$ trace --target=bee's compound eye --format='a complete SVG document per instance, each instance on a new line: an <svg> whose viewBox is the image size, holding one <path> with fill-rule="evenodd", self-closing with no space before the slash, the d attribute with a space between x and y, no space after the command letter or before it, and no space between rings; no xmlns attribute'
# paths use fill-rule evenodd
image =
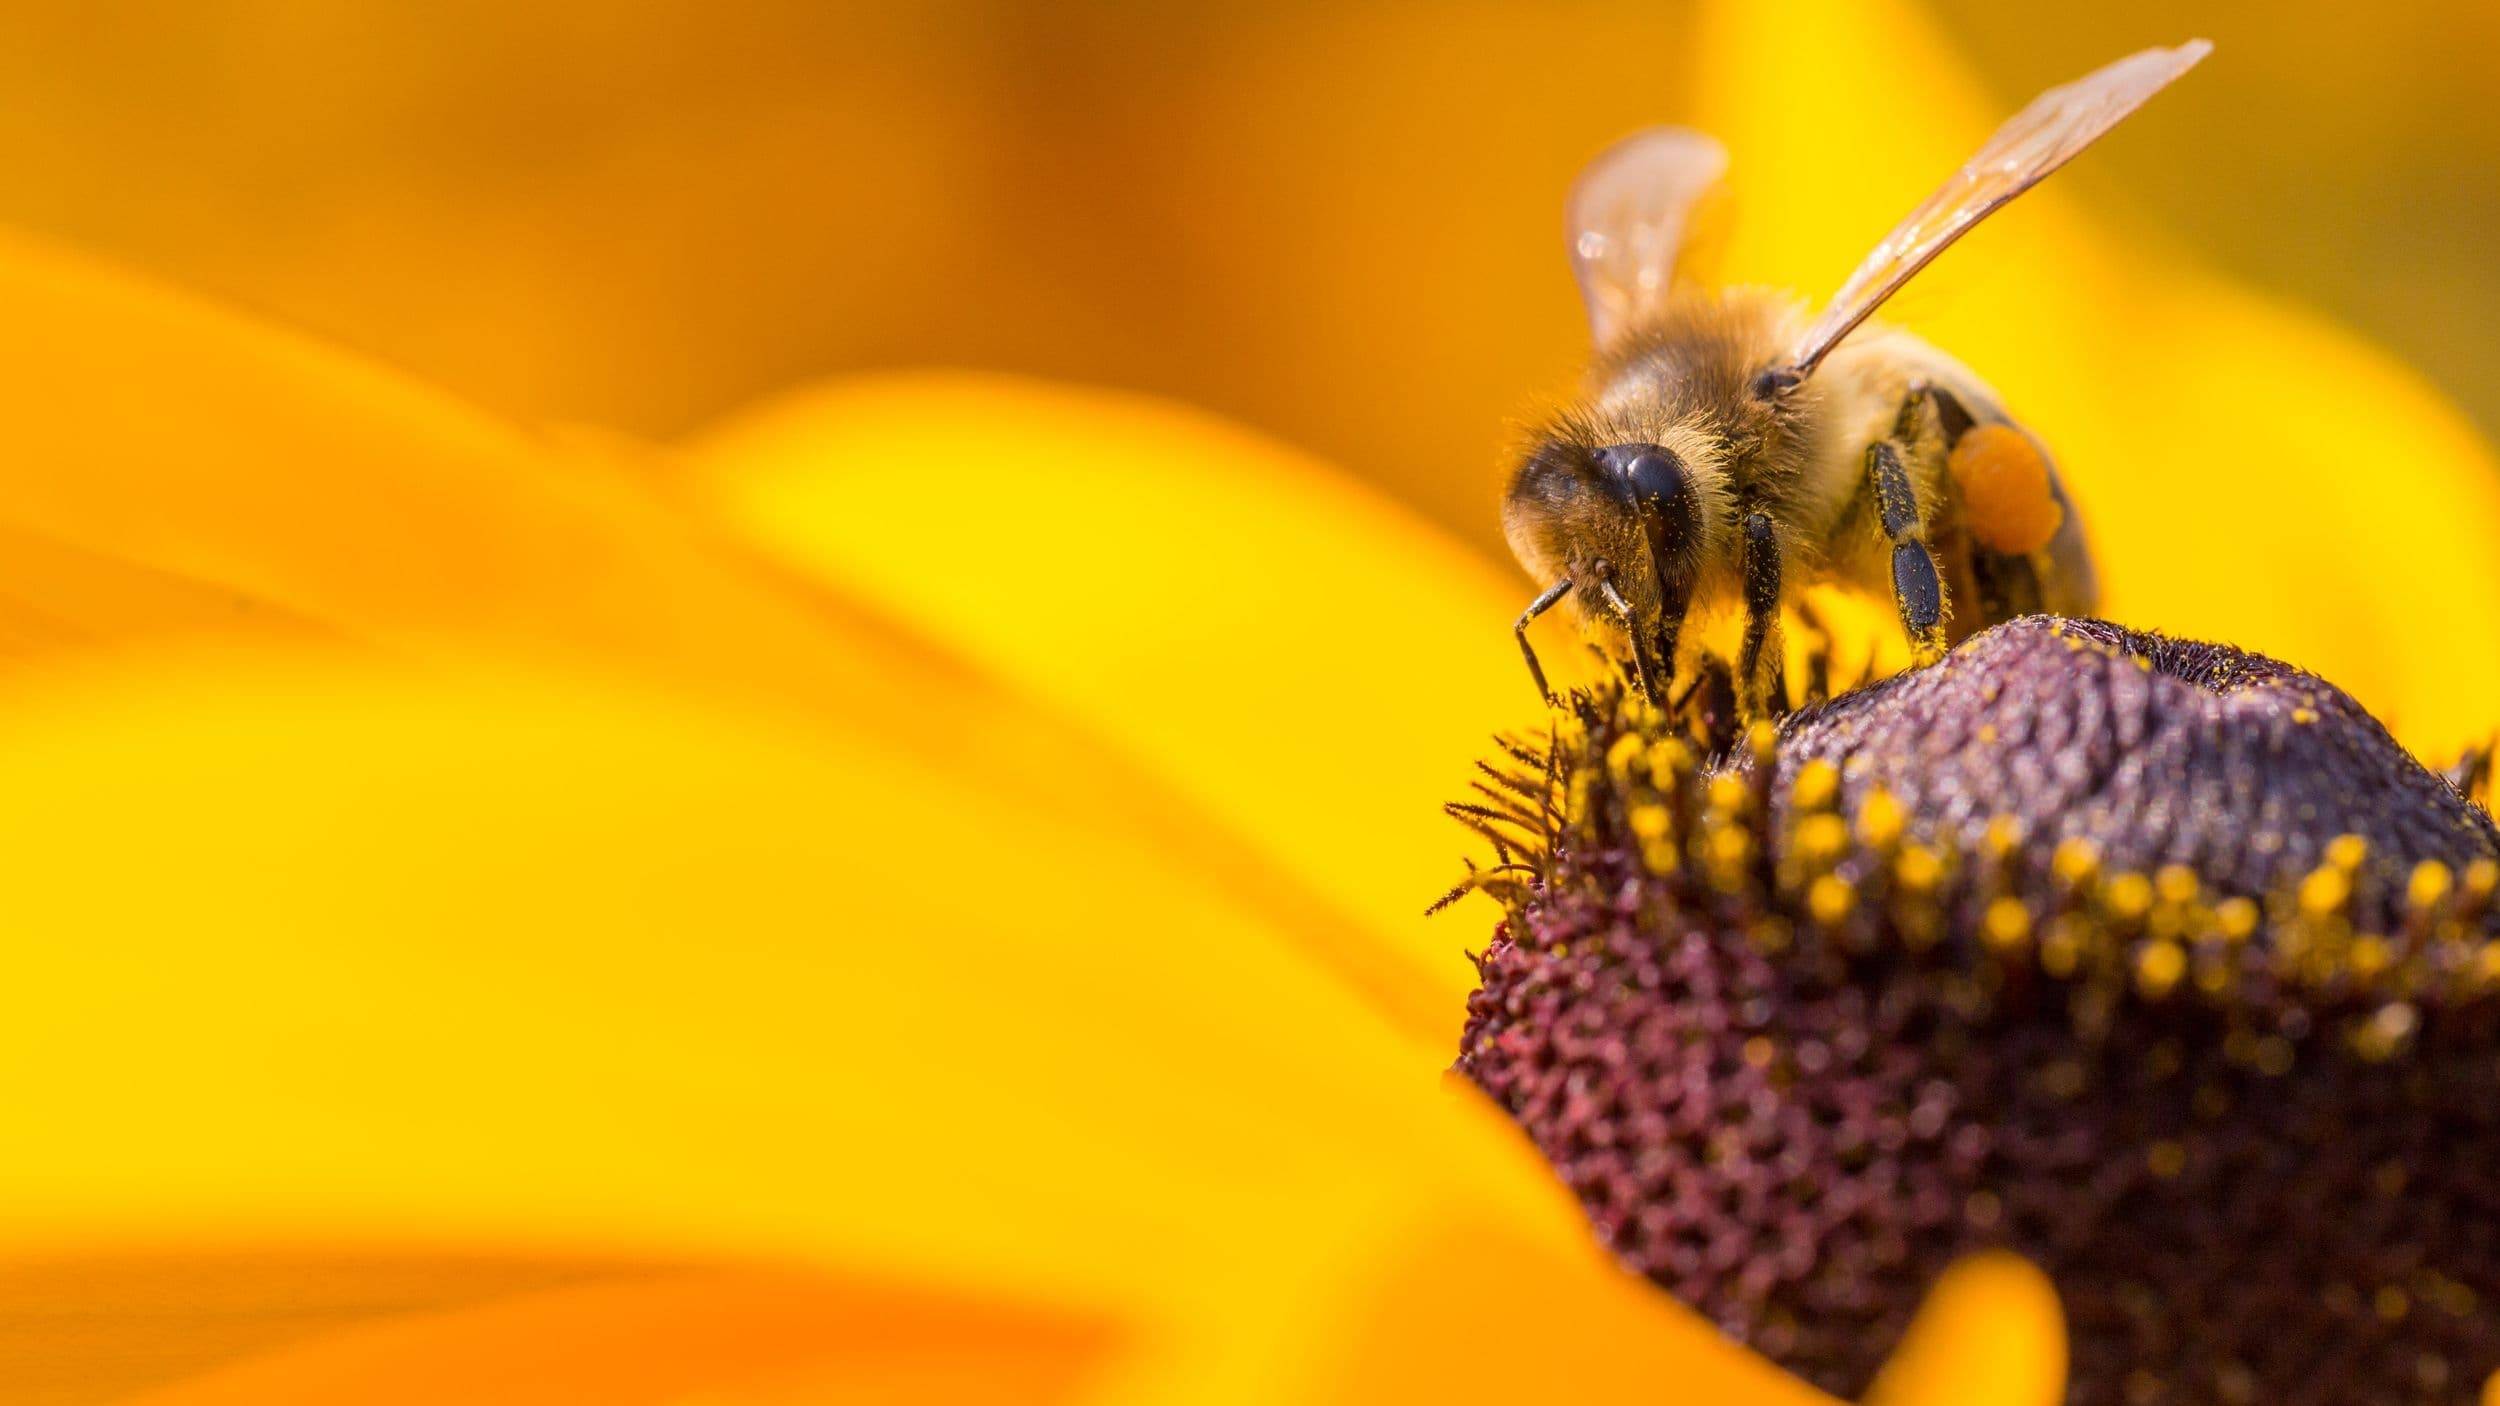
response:
<svg viewBox="0 0 2500 1406"><path fill-rule="evenodd" d="M1796 369L1786 366L1774 366L1765 369L1754 378L1750 387L1752 396L1759 401L1773 401L1785 395L1803 382L1803 377Z"/></svg>
<svg viewBox="0 0 2500 1406"><path fill-rule="evenodd" d="M1597 461L1624 485L1634 502L1651 503L1680 498L1685 491L1685 475L1681 462L1672 451L1654 444L1632 443L1604 447L1596 451Z"/></svg>

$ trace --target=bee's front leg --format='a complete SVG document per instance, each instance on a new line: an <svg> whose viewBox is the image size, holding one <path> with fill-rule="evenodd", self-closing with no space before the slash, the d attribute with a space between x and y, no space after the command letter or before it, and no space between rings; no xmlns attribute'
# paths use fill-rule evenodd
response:
<svg viewBox="0 0 2500 1406"><path fill-rule="evenodd" d="M1737 679L1741 713L1748 719L1772 718L1785 709L1786 693L1783 652L1779 642L1783 565L1773 519L1765 512L1749 512L1742 522L1742 570L1746 620Z"/></svg>
<svg viewBox="0 0 2500 1406"><path fill-rule="evenodd" d="M1651 672L1663 698L1675 682L1683 623L1689 611L1692 592L1689 583L1672 579L1665 573L1661 573L1658 584L1661 598L1659 617L1650 639L1650 649L1654 662Z"/></svg>
<svg viewBox="0 0 2500 1406"><path fill-rule="evenodd" d="M1548 683L1540 661L1528 636L1528 631L1534 621L1564 598L1573 587L1573 581L1565 576L1534 599L1514 622L1514 634L1539 694L1549 708L1557 705L1557 699Z"/></svg>

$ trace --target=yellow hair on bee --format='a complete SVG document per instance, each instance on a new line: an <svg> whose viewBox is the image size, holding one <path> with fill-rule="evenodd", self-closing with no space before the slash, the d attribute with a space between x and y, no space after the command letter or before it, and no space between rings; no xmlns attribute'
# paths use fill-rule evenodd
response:
<svg viewBox="0 0 2500 1406"><path fill-rule="evenodd" d="M1952 449L1947 466L1961 494L1967 527L1983 546L2001 553L2023 555L2045 548L2063 522L2063 510L2052 492L2049 466L2037 445L2021 431L2005 424L1980 424L1970 429Z"/></svg>

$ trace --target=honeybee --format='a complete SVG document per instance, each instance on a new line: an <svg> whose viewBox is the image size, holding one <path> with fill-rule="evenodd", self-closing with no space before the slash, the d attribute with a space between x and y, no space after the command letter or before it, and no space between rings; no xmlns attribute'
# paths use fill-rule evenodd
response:
<svg viewBox="0 0 2500 1406"><path fill-rule="evenodd" d="M1742 608L1745 625L1734 669L1739 708L1757 718L1785 703L1779 618L1792 586L1830 581L1891 595L1917 664L1930 663L1964 634L2026 612L2090 613L2099 592L2081 526L2047 451L1964 366L1904 331L1863 322L1960 235L2067 162L2210 52L2205 40L2135 54L2036 98L1877 245L1818 316L1781 293L1694 287L1675 268L1690 215L1727 166L1721 145L1698 132L1662 127L1631 136L1595 158L1569 196L1567 233L1597 352L1585 400L1544 424L1510 476L1502 510L1506 539L1543 589L1513 627L1538 689L1554 700L1527 632L1533 620L1568 597L1583 617L1622 633L1632 674L1655 701L1675 677L1683 622L1696 609Z"/></svg>

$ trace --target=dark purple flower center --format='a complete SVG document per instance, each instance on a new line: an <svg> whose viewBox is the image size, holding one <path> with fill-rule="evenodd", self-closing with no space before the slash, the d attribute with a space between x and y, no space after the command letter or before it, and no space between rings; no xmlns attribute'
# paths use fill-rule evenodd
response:
<svg viewBox="0 0 2500 1406"><path fill-rule="evenodd" d="M1941 664L1808 710L1714 762L1676 720L1616 694L1589 699L1562 736L1517 747L1472 818L1503 837L1509 866L1483 876L1509 913L1481 966L1457 1065L1520 1121L1581 1199L1614 1252L1741 1339L1830 1391L1862 1393L1931 1282L1957 1256L1996 1246L2026 1254L2057 1281L2069 1322L2073 1403L2472 1401L2500 1358L2500 845L2484 812L2421 767L2340 691L2271 660L2084 623L2027 620L1973 639Z"/></svg>

